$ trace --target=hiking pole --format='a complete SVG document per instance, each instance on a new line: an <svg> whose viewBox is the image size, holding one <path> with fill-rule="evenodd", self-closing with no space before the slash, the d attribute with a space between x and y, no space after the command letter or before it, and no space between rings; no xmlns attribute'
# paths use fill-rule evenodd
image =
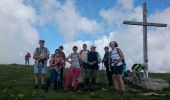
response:
<svg viewBox="0 0 170 100"><path fill-rule="evenodd" d="M102 62L102 82L104 85L104 67Z"/></svg>

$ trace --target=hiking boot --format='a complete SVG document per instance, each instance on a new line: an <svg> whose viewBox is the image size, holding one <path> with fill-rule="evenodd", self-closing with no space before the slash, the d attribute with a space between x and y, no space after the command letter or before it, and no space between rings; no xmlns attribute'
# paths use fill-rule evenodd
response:
<svg viewBox="0 0 170 100"><path fill-rule="evenodd" d="M38 84L35 84L34 89L38 89Z"/></svg>
<svg viewBox="0 0 170 100"><path fill-rule="evenodd" d="M41 86L41 89L44 89L45 87L45 85L43 83Z"/></svg>

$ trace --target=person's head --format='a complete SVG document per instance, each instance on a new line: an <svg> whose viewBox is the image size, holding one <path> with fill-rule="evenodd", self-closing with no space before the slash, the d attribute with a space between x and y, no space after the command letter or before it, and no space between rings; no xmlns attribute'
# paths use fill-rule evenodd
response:
<svg viewBox="0 0 170 100"><path fill-rule="evenodd" d="M92 52L95 52L96 48L94 45L93 46L92 44L90 48Z"/></svg>
<svg viewBox="0 0 170 100"><path fill-rule="evenodd" d="M43 40L39 40L39 43L40 47L44 47L44 45L45 41Z"/></svg>
<svg viewBox="0 0 170 100"><path fill-rule="evenodd" d="M132 67L131 69L133 70L135 68L140 67L143 71L145 68L145 66L144 65L139 63L135 63Z"/></svg>
<svg viewBox="0 0 170 100"><path fill-rule="evenodd" d="M86 50L87 49L87 45L85 44L83 44L83 50Z"/></svg>
<svg viewBox="0 0 170 100"><path fill-rule="evenodd" d="M76 53L77 53L78 47L76 46L73 47L73 52Z"/></svg>
<svg viewBox="0 0 170 100"><path fill-rule="evenodd" d="M58 49L56 49L55 52L55 54L59 55L60 54L60 50Z"/></svg>
<svg viewBox="0 0 170 100"><path fill-rule="evenodd" d="M109 46L113 49L117 47L118 47L118 45L116 41L111 41L109 44Z"/></svg>
<svg viewBox="0 0 170 100"><path fill-rule="evenodd" d="M61 44L59 47L60 52L61 51L62 52L64 48Z"/></svg>
<svg viewBox="0 0 170 100"><path fill-rule="evenodd" d="M109 51L109 47L107 46L106 45L104 49L106 53L107 52Z"/></svg>

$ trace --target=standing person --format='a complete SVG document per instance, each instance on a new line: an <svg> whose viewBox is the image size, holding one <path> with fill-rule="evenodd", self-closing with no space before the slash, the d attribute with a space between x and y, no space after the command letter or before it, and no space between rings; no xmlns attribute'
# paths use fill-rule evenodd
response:
<svg viewBox="0 0 170 100"><path fill-rule="evenodd" d="M60 51L61 50L57 49L55 50L55 54L52 55L49 63L50 65L50 70L51 68L50 73L50 74L45 85L45 93L49 92L48 91L49 85L50 87L51 82L53 82L54 83L53 87L54 85L54 90L60 90L61 89L60 74L60 68L62 67L63 61L62 57L60 53Z"/></svg>
<svg viewBox="0 0 170 100"><path fill-rule="evenodd" d="M85 72L87 68L87 55L89 52L89 50L87 48L87 44L83 44L83 50L80 50L80 56L81 68L79 77L78 81L80 84L81 82L83 86L82 87L84 86L85 80Z"/></svg>
<svg viewBox="0 0 170 100"><path fill-rule="evenodd" d="M41 47L36 48L33 55L33 59L35 59L34 70L34 72L35 76L34 74L35 80L35 87L33 88L37 89L38 87L38 78L41 74L41 88L44 89L45 73L46 75L47 60L49 59L49 55L50 55L49 51L45 46L44 48L44 43L45 41L44 40L40 40L39 42L39 46Z"/></svg>
<svg viewBox="0 0 170 100"><path fill-rule="evenodd" d="M60 80L61 84L61 88L63 89L63 79L64 81L63 77L63 73L66 63L64 62L60 70L60 78L61 82ZM65 61L66 57L64 51L63 53L64 47L62 45L60 47L59 45L59 49L63 60Z"/></svg>
<svg viewBox="0 0 170 100"><path fill-rule="evenodd" d="M109 45L111 48L112 49L110 53L110 57L109 64L111 64L112 76L114 85L114 89L118 92L121 92L123 94L125 91L124 83L122 79L123 65L124 55L120 48L118 48L118 46L117 42L113 41L111 41Z"/></svg>
<svg viewBox="0 0 170 100"><path fill-rule="evenodd" d="M108 65L109 57L109 47L107 45L104 49L105 53L103 58L102 63L104 63L104 67L105 65L107 75L108 83L109 86L113 86L112 78L112 74L110 69L109 68L109 63Z"/></svg>
<svg viewBox="0 0 170 100"><path fill-rule="evenodd" d="M65 90L68 90L69 85L70 81L70 79L73 75L74 85L74 91L76 91L78 87L78 80L80 69L80 58L79 53L77 53L78 48L79 47L75 46L73 48L73 53L70 54L66 59L66 61L68 61L71 65L66 75L65 86ZM71 61L67 60L70 59L71 58Z"/></svg>
<svg viewBox="0 0 170 100"><path fill-rule="evenodd" d="M25 56L25 65L29 65L30 60L31 56L29 52L27 52L27 54Z"/></svg>
<svg viewBox="0 0 170 100"><path fill-rule="evenodd" d="M96 81L97 71L99 69L99 65L98 65L101 61L101 60L100 56L98 52L96 52L96 48L93 44L90 49L90 51L87 56L87 60L88 64L86 73L85 76L86 74L85 85L86 85L85 88L86 90L90 90L89 89L93 91L95 88ZM92 80L92 82L89 81Z"/></svg>

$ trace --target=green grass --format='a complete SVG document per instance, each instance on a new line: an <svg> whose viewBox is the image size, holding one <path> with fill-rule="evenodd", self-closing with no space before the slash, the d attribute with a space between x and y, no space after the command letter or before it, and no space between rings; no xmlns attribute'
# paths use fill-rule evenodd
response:
<svg viewBox="0 0 170 100"><path fill-rule="evenodd" d="M140 93L142 93L151 92L141 89L135 89L131 87L131 88L127 86L126 87L127 90L125 95L123 96L122 96L118 94L114 94L113 91L109 90L104 91L102 90L96 90L98 91L94 92L94 95L91 95L91 92L70 92L72 91L58 93L50 89L48 94L44 94L44 93L45 92L40 89L34 90L33 87L34 86L33 81L33 68L30 66L18 65L12 64L14 65L0 65L0 100L133 100L169 100L170 96L170 88L167 89L163 91L156 91L156 93L163 93L167 95L163 97L159 96L141 96ZM163 74L158 73L154 74L150 74L151 77L157 78L161 78L167 80L170 84L170 75L168 74ZM98 80L99 82L99 77Z"/></svg>

